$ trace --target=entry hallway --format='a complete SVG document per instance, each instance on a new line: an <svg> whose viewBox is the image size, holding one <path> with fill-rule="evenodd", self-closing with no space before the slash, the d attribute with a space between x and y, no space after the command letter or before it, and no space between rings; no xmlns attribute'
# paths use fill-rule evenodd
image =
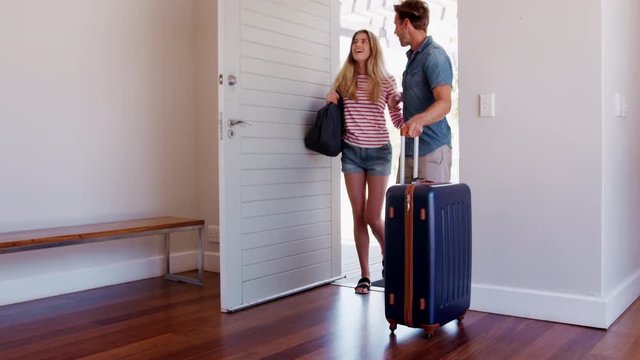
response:
<svg viewBox="0 0 640 360"><path fill-rule="evenodd" d="M636 302L608 331L469 311L462 326L452 323L439 330L432 339L427 339L422 331L399 326L395 336L390 336L384 314L383 293L375 290L366 296L355 295L350 287L328 285L232 314L219 313L219 275L206 272L206 287L201 287L171 282L155 278L19 304L0 307L0 359L220 359L640 359L640 302Z"/></svg>

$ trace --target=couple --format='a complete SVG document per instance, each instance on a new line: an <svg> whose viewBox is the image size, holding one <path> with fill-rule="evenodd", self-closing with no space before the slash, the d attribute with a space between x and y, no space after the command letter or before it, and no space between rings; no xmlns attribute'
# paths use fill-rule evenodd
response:
<svg viewBox="0 0 640 360"><path fill-rule="evenodd" d="M406 0L395 6L395 33L402 46L410 46L406 68L403 74L403 96L397 92L395 79L386 72L378 39L368 30L358 30L352 38L350 54L338 74L330 92L326 96L327 102L338 102L339 94L343 95L345 120L341 161L354 222L354 235L361 271L361 278L355 288L357 294L367 294L371 284L369 266L369 228L384 250L384 223L382 215L385 194L391 170L392 151L385 122L384 110L387 106L393 125L401 130L402 135L410 137L420 137L419 164L419 177L433 181L445 182L450 181L451 160L451 139L450 128L445 116L451 109L452 69L450 60L445 51L428 36L429 10L426 4L419 0ZM413 169L413 141L407 141L405 178L410 179ZM403 102L403 113L399 107L399 102Z"/></svg>

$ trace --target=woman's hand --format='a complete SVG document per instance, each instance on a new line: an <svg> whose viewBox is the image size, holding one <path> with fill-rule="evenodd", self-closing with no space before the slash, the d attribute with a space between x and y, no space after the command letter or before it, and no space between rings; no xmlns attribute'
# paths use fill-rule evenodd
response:
<svg viewBox="0 0 640 360"><path fill-rule="evenodd" d="M388 106L391 111L400 111L399 103L402 101L401 94L397 93L394 94L392 94L388 97L387 102Z"/></svg>
<svg viewBox="0 0 640 360"><path fill-rule="evenodd" d="M339 97L338 93L334 91L330 91L326 96L325 99L327 103L331 103L338 104Z"/></svg>

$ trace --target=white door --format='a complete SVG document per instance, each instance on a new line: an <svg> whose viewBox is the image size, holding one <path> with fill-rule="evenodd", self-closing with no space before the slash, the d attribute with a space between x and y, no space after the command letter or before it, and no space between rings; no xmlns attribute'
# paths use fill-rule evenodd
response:
<svg viewBox="0 0 640 360"><path fill-rule="evenodd" d="M324 97L336 72L338 53L338 0L219 0L219 46L220 80L219 117L221 304L222 311L232 311L332 281L340 276L340 178L339 159L316 154L304 148L303 139L319 108L324 105Z"/></svg>

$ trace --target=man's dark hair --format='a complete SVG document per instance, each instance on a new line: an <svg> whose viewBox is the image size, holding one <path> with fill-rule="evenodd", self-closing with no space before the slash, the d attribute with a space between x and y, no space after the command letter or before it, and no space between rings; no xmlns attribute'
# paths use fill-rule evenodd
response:
<svg viewBox="0 0 640 360"><path fill-rule="evenodd" d="M414 28L418 30L424 30L426 31L429 24L429 9L427 5L424 1L418 0L405 0L400 4L394 5L394 9L400 20L408 19Z"/></svg>

